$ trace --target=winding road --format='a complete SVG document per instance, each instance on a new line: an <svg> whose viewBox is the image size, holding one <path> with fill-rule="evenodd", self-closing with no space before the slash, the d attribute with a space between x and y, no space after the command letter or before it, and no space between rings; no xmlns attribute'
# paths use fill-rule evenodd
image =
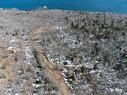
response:
<svg viewBox="0 0 127 95"><path fill-rule="evenodd" d="M37 37L38 33L45 32L50 32L56 29L56 27L54 26L52 27L42 27L38 29L36 29L28 34L28 38L33 49L36 49L38 53L39 62L44 69L45 67L45 73L48 77L57 87L59 91L59 93L57 94L62 95L71 95L71 91L69 87L67 85L64 80L64 78L61 71L57 70L56 68L51 61L46 59L44 53L43 55L42 50L43 49L36 47L40 45L37 43Z"/></svg>

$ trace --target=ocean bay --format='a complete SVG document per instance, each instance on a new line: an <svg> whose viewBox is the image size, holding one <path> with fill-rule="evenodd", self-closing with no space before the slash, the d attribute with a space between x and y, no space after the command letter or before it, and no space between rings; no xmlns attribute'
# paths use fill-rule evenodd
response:
<svg viewBox="0 0 127 95"><path fill-rule="evenodd" d="M54 9L71 10L85 11L98 12L108 12L119 13L126 14L127 12L127 0L3 0L1 1L0 2L0 8L16 8L22 10L32 10L40 8L44 6L46 6L50 9Z"/></svg>

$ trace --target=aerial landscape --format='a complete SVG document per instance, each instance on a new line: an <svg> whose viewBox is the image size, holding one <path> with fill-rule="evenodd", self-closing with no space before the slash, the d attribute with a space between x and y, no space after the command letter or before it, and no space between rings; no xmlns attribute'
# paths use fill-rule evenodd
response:
<svg viewBox="0 0 127 95"><path fill-rule="evenodd" d="M67 0L69 1L63 0L21 0L6 0L4 1L0 1L0 95L127 95L127 0Z"/></svg>

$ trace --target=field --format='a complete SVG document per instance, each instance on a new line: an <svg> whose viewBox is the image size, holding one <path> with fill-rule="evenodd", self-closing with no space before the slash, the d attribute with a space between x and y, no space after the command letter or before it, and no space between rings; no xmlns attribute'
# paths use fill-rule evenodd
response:
<svg viewBox="0 0 127 95"><path fill-rule="evenodd" d="M127 15L122 15L107 13L96 13L73 11L51 10L20 11L15 9L11 10L5 10L1 9L0 12L0 76L0 94L3 95L67 95L105 95L127 95L127 84L126 86L127 78L127 28Z"/></svg>

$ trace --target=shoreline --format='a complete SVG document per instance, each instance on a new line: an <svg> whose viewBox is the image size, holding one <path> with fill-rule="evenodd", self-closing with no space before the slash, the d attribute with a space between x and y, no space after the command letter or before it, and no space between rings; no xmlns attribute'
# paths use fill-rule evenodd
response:
<svg viewBox="0 0 127 95"><path fill-rule="evenodd" d="M123 16L127 16L127 13L123 13L111 12L106 12L96 11L92 11L80 10L76 10L62 9L54 9L48 8L48 5L47 8L44 8L44 5L43 7L35 8L37 9L26 10L15 8L0 8L0 10L8 10L8 11L12 10L19 11L31 12L34 11L32 12L40 10L42 10L40 11L45 10L55 11L59 11L72 12L78 12L85 13L96 14L100 13L101 14L108 14L115 15L120 16L118 15Z"/></svg>

